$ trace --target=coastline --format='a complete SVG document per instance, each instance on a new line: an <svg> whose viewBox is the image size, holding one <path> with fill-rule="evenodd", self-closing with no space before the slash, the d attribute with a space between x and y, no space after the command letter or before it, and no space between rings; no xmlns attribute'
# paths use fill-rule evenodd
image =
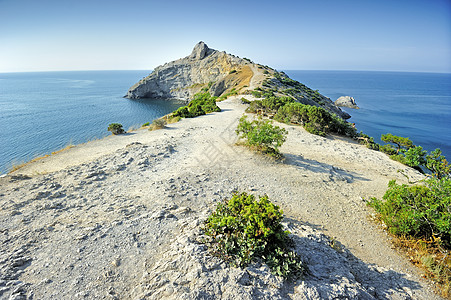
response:
<svg viewBox="0 0 451 300"><path fill-rule="evenodd" d="M402 170L413 179L422 179L422 174L391 160L384 154L370 150L348 139L335 136L325 138L309 134L301 127L277 123L288 130L288 139L281 149L286 158L283 163L271 161L236 145L235 129L239 118L245 111L238 96L218 103L222 111L168 125L164 130L137 130L125 135L111 136L72 148L30 164L1 179L3 209L0 221L4 226L2 251L13 260L18 248L23 249L21 256L28 258L17 278L33 289L36 297L53 294L67 297L88 292L89 296L106 296L112 289L117 296L163 295L172 287L172 297L185 295L170 283L173 279L164 267L176 257L181 260L180 270L194 262L186 257L179 257L184 250L174 251L178 246L191 247L189 241L179 242L194 232L206 215L221 200L230 196L232 190L248 191L257 195L267 194L285 212L287 225L303 241L305 232L318 239L318 246L328 243L322 232L333 238L344 248L329 260L349 264L334 283L323 284L331 289L349 280L349 288L371 294L371 286L379 297L411 297L415 299L439 299L420 277L417 270L403 257L391 248L389 238L378 226L368 221L372 212L365 206L365 199L382 196L390 180L407 181L397 170ZM201 271L207 278L240 271L229 267ZM321 279L306 277L304 285L311 289L321 285ZM191 290L202 289L201 276L187 285ZM159 272L169 283L150 285ZM299 281L283 288L299 292L303 284ZM329 271L313 264L311 268L318 274ZM236 288L241 284L230 277L227 283ZM168 249L174 250L172 258L164 255ZM344 274L357 273L360 280ZM2 262L0 268L8 268L8 262ZM189 273L179 275L188 280ZM72 286L70 278L79 280ZM302 252L312 262L314 258Z"/></svg>

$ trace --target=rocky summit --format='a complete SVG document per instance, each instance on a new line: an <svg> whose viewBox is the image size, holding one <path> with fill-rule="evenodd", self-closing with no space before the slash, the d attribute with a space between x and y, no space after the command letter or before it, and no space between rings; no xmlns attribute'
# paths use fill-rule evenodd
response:
<svg viewBox="0 0 451 300"><path fill-rule="evenodd" d="M188 101L195 94L203 90L208 90L212 96L226 96L230 94L249 94L253 91L275 90L278 96L288 96L303 104L320 106L346 120L351 116L343 111L328 98L302 84L288 77L285 73L276 71L275 69L252 62L251 60L209 48L202 40L194 48L191 54L186 57L156 67L152 73L135 84L129 89L125 96L130 99L153 98L182 99Z"/></svg>

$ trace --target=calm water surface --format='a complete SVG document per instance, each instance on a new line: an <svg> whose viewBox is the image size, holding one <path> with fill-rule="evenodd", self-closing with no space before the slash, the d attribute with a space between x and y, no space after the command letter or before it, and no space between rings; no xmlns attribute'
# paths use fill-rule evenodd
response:
<svg viewBox="0 0 451 300"><path fill-rule="evenodd" d="M97 138L101 138L110 134L107 130L108 124L114 122L121 123L126 130L133 126L138 126L171 112L183 104L179 101L168 101L151 99L133 100L122 98L130 86L151 72L148 71L84 71L78 72L7 73L0 75L0 127L2 131L0 135L0 172L4 172L14 163L20 163L62 148L71 143L78 144Z"/></svg>
<svg viewBox="0 0 451 300"><path fill-rule="evenodd" d="M357 110L344 108L352 117L349 122L356 123L356 128L375 138L381 144L380 134L390 133L400 136L408 137L416 144L430 151L439 147L449 160L451 159L451 74L423 73L388 72L333 71L285 71L290 77L303 83L335 101L338 97L347 95L355 98L357 104L361 109Z"/></svg>
<svg viewBox="0 0 451 300"><path fill-rule="evenodd" d="M5 172L14 163L20 163L65 147L70 143L77 144L111 134L106 130L109 123L116 122L123 124L125 129L134 126L138 126L171 112L183 104L178 101L171 101L150 99L140 100L131 100L122 98L130 86L151 72L149 71L85 71L75 72L14 73L0 74L0 172ZM441 148L447 157L451 159L451 74L375 72L327 71L285 71L288 75L313 89L317 89L324 95L334 100L343 95L354 96L361 110L344 109L353 116L349 121L356 123L358 129L378 139L381 134L389 132L396 135L409 137L417 144L429 150Z"/></svg>

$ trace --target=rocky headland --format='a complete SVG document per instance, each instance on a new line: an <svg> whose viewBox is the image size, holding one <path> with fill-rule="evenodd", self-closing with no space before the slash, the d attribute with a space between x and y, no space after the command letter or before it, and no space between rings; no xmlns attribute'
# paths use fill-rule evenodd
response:
<svg viewBox="0 0 451 300"><path fill-rule="evenodd" d="M342 136L330 135L323 137L311 134L299 126L276 123L288 131L287 139L280 150L285 157L285 161L275 161L237 145L236 127L247 106L241 99L256 100L255 95L246 91L246 85L253 90L265 82L267 86L280 87L279 94L291 94L300 101L315 101L319 96L313 92L298 93L301 87L268 67L259 73L259 66L237 58L232 70L222 71L224 78L203 76L214 83L208 89L220 96L232 87L225 78L236 73L248 74L239 66L249 66L249 79L238 83L239 94L218 103L221 111L167 125L164 129L152 131L141 130L80 145L30 164L0 179L0 299L439 299L408 260L392 248L389 237L380 226L371 221L374 212L365 205L370 197L381 197L392 179L402 183L423 178L418 172ZM285 211L284 227L291 232L295 250L301 257L308 271L302 277L292 281L286 281L272 274L266 265L258 261L243 269L232 267L209 253L202 241L202 224L220 201L230 197L233 191L243 191L257 195L265 194ZM174 65L172 76L161 71L152 73L147 80L148 84L139 84L128 92L129 97L157 96L188 97L199 87L172 89L177 77ZM199 43L188 59L195 65L213 55L228 57ZM165 73L167 80L156 80ZM160 69L169 70L171 63Z"/></svg>
<svg viewBox="0 0 451 300"><path fill-rule="evenodd" d="M223 52L209 48L204 42L199 42L194 48L191 54L187 57L158 66L151 74L138 82L129 89L125 97L130 99L149 98L163 98L167 99L174 98L188 100L195 94L206 88L212 96L222 96L235 92L241 94L249 93L257 88L269 88L275 90L277 94L291 97L298 102L309 105L319 106L345 119L351 118L348 114L335 105L330 99L311 89L290 79L285 73L277 71L267 66L257 64L248 59L242 58Z"/></svg>

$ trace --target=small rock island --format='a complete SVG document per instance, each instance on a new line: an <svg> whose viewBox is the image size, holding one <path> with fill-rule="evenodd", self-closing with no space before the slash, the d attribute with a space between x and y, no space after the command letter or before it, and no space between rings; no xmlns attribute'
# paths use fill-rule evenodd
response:
<svg viewBox="0 0 451 300"><path fill-rule="evenodd" d="M343 111L328 98L302 84L288 77L285 73L277 71L269 67L252 62L251 60L209 48L202 40L194 48L191 54L186 57L159 66L149 75L138 82L129 89L125 96L130 99L151 98L182 99L188 101L195 94L206 88L212 96L222 96L232 92L240 94L250 93L254 90L265 87L277 90L277 95L290 97L303 104L322 107L328 111L337 115L344 119L349 119L350 115Z"/></svg>
<svg viewBox="0 0 451 300"><path fill-rule="evenodd" d="M335 101L335 105L339 106L340 107L345 107L355 109L360 109L357 105L354 98L349 96L341 96Z"/></svg>

